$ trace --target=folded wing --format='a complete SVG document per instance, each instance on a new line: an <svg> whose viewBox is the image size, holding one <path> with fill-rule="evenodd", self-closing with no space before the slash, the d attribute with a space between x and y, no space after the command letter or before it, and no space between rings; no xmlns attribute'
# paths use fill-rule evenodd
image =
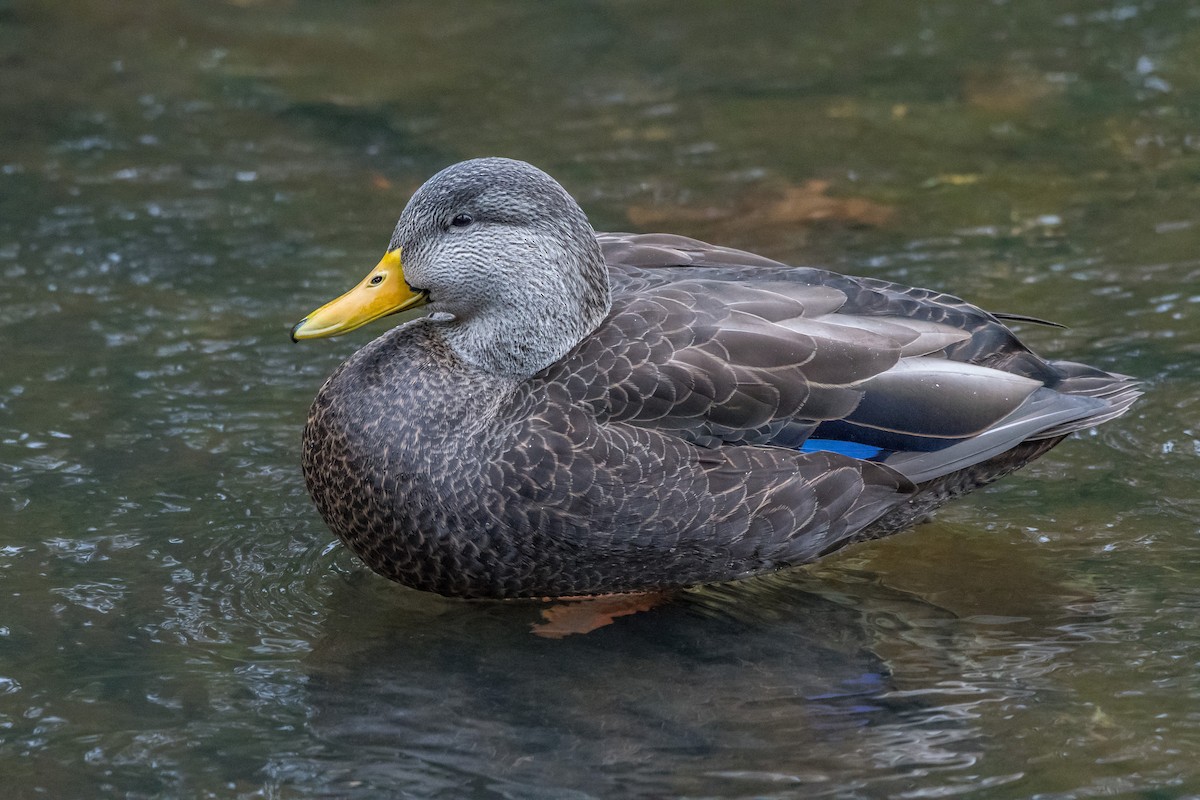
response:
<svg viewBox="0 0 1200 800"><path fill-rule="evenodd" d="M762 257L677 236L602 234L599 239L612 269L614 311L593 337L556 369L577 398L591 404L602 421L651 427L705 447L751 444L798 448L810 437L854 442L882 449L884 462L918 483L979 462L1029 439L1060 435L1122 412L1138 393L1127 379L1066 362L1046 362L1035 355L996 317L954 296L809 268L789 267Z"/></svg>

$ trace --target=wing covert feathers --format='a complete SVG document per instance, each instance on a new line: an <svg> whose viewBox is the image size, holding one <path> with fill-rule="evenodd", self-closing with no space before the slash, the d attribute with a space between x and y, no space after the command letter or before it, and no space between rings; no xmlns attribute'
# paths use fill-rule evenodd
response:
<svg viewBox="0 0 1200 800"><path fill-rule="evenodd" d="M669 429L698 445L747 444L798 447L807 437L838 438L899 452L885 462L916 480L930 480L994 456L1026 440L1048 439L1104 422L1122 414L1140 393L1134 380L1073 362L1043 360L1028 350L999 318L951 295L809 268L788 267L764 257L673 235L599 234L599 241L612 269L615 304L610 322L619 336L601 336L607 355L579 353L583 360L609 358L618 362L610 373L601 369L588 380L613 391L594 402L615 419ZM662 326L629 345L649 319Z"/></svg>

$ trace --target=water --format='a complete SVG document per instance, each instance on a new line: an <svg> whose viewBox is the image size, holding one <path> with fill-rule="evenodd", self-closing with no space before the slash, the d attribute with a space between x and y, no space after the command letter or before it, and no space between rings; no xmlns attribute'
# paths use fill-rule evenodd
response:
<svg viewBox="0 0 1200 800"><path fill-rule="evenodd" d="M1200 4L1186 2L689 4L126 2L0 2L0 770L9 797L880 797L1181 797L1199 794L1200 420L1200 105ZM816 567L738 585L703 589L582 636L539 638L539 606L450 602L377 580L336 545L308 503L298 471L298 430L321 378L373 332L292 347L286 331L303 313L357 281L378 257L407 194L445 163L485 153L528 158L562 179L602 229L672 230L805 263L955 291L991 308L1060 320L1070 328L1026 331L1037 350L1144 377L1149 393L1126 418L1073 440L1003 484L958 503L915 533L857 548Z"/></svg>

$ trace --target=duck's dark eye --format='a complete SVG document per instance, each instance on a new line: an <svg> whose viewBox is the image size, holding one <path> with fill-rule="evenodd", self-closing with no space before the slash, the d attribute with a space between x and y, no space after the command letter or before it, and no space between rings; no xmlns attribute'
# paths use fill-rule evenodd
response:
<svg viewBox="0 0 1200 800"><path fill-rule="evenodd" d="M471 216L464 213L460 213L453 217L450 224L455 227L465 227L471 224L473 220Z"/></svg>
<svg viewBox="0 0 1200 800"><path fill-rule="evenodd" d="M369 282L370 285L377 285L381 283L384 279L384 275L374 275Z"/></svg>

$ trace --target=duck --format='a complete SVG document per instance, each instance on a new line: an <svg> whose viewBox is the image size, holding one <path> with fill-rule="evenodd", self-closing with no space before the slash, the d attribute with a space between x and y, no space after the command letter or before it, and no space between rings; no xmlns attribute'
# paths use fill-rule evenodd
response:
<svg viewBox="0 0 1200 800"><path fill-rule="evenodd" d="M813 562L844 547L909 529L946 502L1008 474L1044 454L1070 434L1110 421L1128 410L1140 393L1136 380L1077 362L1041 358L1021 342L1009 324L1034 318L988 312L951 294L811 267L791 266L754 254L671 234L596 233L578 202L551 176L526 162L495 157L467 160L441 170L421 186L403 209L383 258L354 288L304 317L290 330L293 342L339 335L400 312L423 307L425 315L392 327L342 362L316 393L303 431L301 461L306 488L328 528L374 572L417 590L472 599L567 598L658 592L736 580Z"/></svg>

